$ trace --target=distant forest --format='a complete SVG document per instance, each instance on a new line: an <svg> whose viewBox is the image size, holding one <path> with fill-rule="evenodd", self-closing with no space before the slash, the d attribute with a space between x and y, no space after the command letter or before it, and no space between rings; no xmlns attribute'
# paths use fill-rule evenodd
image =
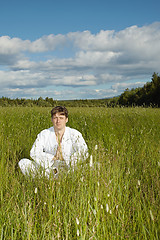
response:
<svg viewBox="0 0 160 240"><path fill-rule="evenodd" d="M147 82L143 87L136 88L130 89L132 90L126 89L120 96L116 97L103 99L97 99L75 100L54 100L53 98L49 98L47 97L44 99L41 97L35 100L34 99L30 99L20 98L12 99L5 97L0 98L0 106L4 107L15 106L22 106L31 107L35 106L44 107L53 107L57 105L63 105L67 107L117 107L115 106L124 107L134 106L153 107L160 107L160 77L157 72L152 75L152 77L151 82Z"/></svg>

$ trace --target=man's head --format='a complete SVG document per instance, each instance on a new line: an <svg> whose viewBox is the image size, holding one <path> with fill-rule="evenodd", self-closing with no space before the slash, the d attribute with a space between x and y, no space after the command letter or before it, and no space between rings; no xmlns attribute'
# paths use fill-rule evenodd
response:
<svg viewBox="0 0 160 240"><path fill-rule="evenodd" d="M51 115L52 119L53 117L56 113L60 113L60 115L64 115L67 119L68 117L68 111L65 107L61 106L58 106L54 107L51 111Z"/></svg>
<svg viewBox="0 0 160 240"><path fill-rule="evenodd" d="M51 111L51 115L52 121L55 131L60 131L65 129L66 124L68 121L68 111L65 107L61 106L58 106L54 107Z"/></svg>

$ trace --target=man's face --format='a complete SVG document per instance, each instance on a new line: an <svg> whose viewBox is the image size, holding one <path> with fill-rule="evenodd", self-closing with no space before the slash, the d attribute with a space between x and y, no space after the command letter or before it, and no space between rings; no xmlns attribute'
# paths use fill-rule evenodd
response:
<svg viewBox="0 0 160 240"><path fill-rule="evenodd" d="M68 117L67 119L65 115L62 115L62 113L56 113L54 116L53 114L52 121L55 131L59 131L64 130L65 127L67 122L68 122Z"/></svg>

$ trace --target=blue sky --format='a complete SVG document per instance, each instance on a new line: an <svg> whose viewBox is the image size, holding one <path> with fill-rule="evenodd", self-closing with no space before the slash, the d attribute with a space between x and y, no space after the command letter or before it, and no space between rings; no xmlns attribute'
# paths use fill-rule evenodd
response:
<svg viewBox="0 0 160 240"><path fill-rule="evenodd" d="M114 0L110 1L94 0L78 1L50 0L40 1L34 0L22 1L16 1L7 0L1 2L0 16L0 96L15 98L26 98L51 97L55 99L79 99L102 98L116 96L120 94L127 88L142 87L146 82L151 80L153 72L159 73L160 59L160 19L159 14L160 4L159 0L146 1L142 0L128 1L120 1Z"/></svg>

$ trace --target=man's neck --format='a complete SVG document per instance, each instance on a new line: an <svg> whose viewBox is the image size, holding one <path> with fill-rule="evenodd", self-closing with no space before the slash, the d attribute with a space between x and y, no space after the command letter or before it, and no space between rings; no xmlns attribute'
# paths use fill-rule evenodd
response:
<svg viewBox="0 0 160 240"><path fill-rule="evenodd" d="M59 141L61 141L65 131L65 128L61 130L55 130L56 137L57 137Z"/></svg>

